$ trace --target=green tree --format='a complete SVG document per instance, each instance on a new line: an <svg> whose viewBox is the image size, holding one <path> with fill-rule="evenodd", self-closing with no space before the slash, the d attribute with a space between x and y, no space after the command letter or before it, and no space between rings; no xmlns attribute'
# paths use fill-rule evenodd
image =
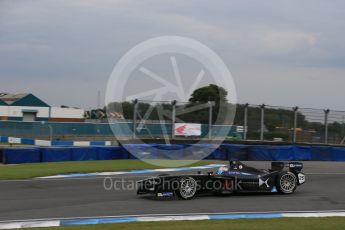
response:
<svg viewBox="0 0 345 230"><path fill-rule="evenodd" d="M230 122L226 121L230 118L227 117L227 113L223 113L229 109L230 109L227 99L228 92L222 87L218 86L214 84L210 84L210 85L203 87L194 90L189 99L189 104L185 107L192 107L198 104L204 104L210 101L215 102L213 109L213 116L212 114L213 121L211 122L215 123L216 121L221 124ZM185 117L184 121L193 122L208 123L209 115L208 108L205 108L184 117ZM224 111L222 112L220 114L220 111Z"/></svg>
<svg viewBox="0 0 345 230"><path fill-rule="evenodd" d="M227 101L226 96L227 98L228 93L224 88L213 84L210 84L210 85L196 89L191 95L190 99L188 100L191 102L202 102L204 103L210 101L214 101L218 104L222 102L226 102Z"/></svg>

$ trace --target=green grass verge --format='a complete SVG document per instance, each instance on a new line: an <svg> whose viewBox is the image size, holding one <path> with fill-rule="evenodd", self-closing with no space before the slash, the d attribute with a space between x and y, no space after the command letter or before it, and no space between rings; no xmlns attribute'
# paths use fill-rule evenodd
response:
<svg viewBox="0 0 345 230"><path fill-rule="evenodd" d="M194 221L186 221L148 222L126 223L111 224L91 225L64 227L53 227L48 229L65 230L77 230L81 229L86 230L109 230L113 229L132 230L162 230L160 229L169 230L200 230L204 229L211 230L220 230L224 229L239 230L293 230L341 230L345 229L345 217L326 217L324 218L290 218L268 219L252 219L230 220L216 220ZM37 228L37 230L43 230L48 228Z"/></svg>
<svg viewBox="0 0 345 230"><path fill-rule="evenodd" d="M0 180L11 179L25 179L46 176L61 174L74 173L87 173L94 172L117 171L127 170L146 169L150 169L163 168L140 160L108 160L106 161L91 161L69 162L40 163L25 164L15 165L0 165ZM172 160L152 160L149 162L159 163L159 165L163 165L165 167L175 167L178 165L188 165L197 166L204 165L217 162L215 161L201 161L197 162L185 160L184 161Z"/></svg>
<svg viewBox="0 0 345 230"><path fill-rule="evenodd" d="M20 144L16 144L4 143L0 143L0 147L15 146L34 146L32 145Z"/></svg>

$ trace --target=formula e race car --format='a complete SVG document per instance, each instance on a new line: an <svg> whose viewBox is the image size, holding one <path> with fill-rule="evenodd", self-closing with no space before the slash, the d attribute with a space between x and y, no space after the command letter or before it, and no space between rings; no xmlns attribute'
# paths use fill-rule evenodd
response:
<svg viewBox="0 0 345 230"><path fill-rule="evenodd" d="M237 193L242 192L246 193L251 192L264 192L268 193L277 192L284 194L291 194L296 190L297 186L303 184L305 181L305 175L301 171L303 167L303 164L299 162L271 162L271 169L266 170L250 167L239 161L230 161L228 166L221 166L215 173L211 172L203 174L199 171L197 174L183 175L162 175L138 181L138 187L137 194L153 194L159 197L168 197L176 195L180 198L185 200L192 199L196 194L205 193L216 193L220 194L229 193Z"/></svg>

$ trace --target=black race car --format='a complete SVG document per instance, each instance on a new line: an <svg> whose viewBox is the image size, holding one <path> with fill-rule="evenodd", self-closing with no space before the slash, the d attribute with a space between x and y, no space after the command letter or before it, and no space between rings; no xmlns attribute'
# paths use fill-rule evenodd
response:
<svg viewBox="0 0 345 230"><path fill-rule="evenodd" d="M303 184L305 181L305 175L301 171L303 167L303 164L299 162L271 162L271 169L266 170L258 169L248 166L239 161L230 161L228 166L223 166L218 169L216 173L210 172L203 174L199 171L197 174L183 175L161 175L143 180L137 182L138 187L137 194L153 194L159 197L167 197L176 195L182 199L188 200L193 198L196 194L205 193L237 193L242 192L246 193L251 192L279 192L285 194L291 194L296 190L297 186Z"/></svg>

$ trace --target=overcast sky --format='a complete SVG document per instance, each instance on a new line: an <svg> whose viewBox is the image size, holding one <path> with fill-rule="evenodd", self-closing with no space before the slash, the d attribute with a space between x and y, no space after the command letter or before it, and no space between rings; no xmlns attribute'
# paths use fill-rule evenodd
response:
<svg viewBox="0 0 345 230"><path fill-rule="evenodd" d="M7 0L0 0L0 91L16 93L31 92L52 105L67 105L88 108L97 106L97 91L101 90L103 99L107 81L117 61L133 46L147 39L164 35L174 35L190 37L199 41L211 48L222 58L234 77L239 102L260 103L279 105L338 109L345 110L345 1L340 0L278 1L280 0L252 1L245 0L203 1L199 0L191 1L137 1L105 0L99 1L77 0L56 1L52 0Z"/></svg>

